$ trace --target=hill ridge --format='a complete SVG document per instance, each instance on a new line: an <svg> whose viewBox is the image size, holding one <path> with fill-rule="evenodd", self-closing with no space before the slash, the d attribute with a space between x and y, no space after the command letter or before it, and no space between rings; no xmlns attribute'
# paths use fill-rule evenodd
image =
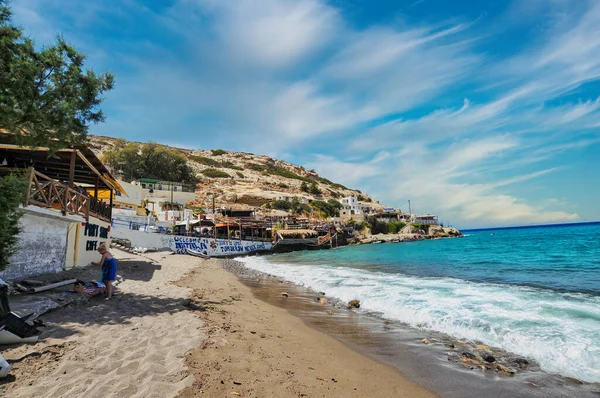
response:
<svg viewBox="0 0 600 398"><path fill-rule="evenodd" d="M315 171L290 162L265 155L259 155L247 152L239 152L220 149L185 149L158 143L155 144L182 154L201 180L197 185L195 191L200 203L202 198L215 194L215 202L220 206L239 208L259 207L269 202L280 199L288 200L294 197L307 200L318 200L339 199L343 197L355 196L363 203L375 209L382 209L386 207L375 200L371 196L356 189L350 189L342 184L331 181L321 176ZM117 140L143 145L147 143L105 136L89 135L89 143L91 148L101 159L107 150L112 149ZM310 188L313 184L321 194L311 193Z"/></svg>

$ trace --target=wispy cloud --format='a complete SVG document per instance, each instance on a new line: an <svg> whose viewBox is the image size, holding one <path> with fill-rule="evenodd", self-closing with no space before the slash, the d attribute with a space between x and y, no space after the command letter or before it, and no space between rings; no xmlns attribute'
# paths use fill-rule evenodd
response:
<svg viewBox="0 0 600 398"><path fill-rule="evenodd" d="M375 193L382 201L394 206L411 197L422 211L436 211L467 224L500 224L575 220L575 212L560 210L552 200L532 200L526 185L535 181L543 185L565 170L561 160L570 152L597 148L600 137L600 101L597 91L585 89L600 78L600 3L589 0L566 6L562 1L515 2L499 19L507 26L525 26L535 19L537 24L525 41L499 55L494 51L505 39L485 29L495 17L487 16L475 21L459 16L442 21L404 17L401 23L354 24L340 7L323 0L243 0L236 2L212 0L176 0L159 8L137 0L114 3L93 2L22 0L14 2L18 20L43 42L60 30L92 56L93 65L117 71L117 88L107 99L108 122L94 129L96 133L171 142L189 142L198 147L224 147L274 155L290 153L329 178ZM423 9L421 0L407 7L414 11Z"/></svg>

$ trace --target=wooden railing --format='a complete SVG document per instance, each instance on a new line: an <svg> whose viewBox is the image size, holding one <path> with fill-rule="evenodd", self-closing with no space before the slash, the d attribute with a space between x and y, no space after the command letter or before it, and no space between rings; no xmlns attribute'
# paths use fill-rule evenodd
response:
<svg viewBox="0 0 600 398"><path fill-rule="evenodd" d="M26 194L25 205L33 205L60 210L63 215L72 214L84 216L88 220L90 215L106 221L110 222L111 218L111 211L110 206L89 196L85 193L80 192L31 168L30 167L29 178L29 182Z"/></svg>

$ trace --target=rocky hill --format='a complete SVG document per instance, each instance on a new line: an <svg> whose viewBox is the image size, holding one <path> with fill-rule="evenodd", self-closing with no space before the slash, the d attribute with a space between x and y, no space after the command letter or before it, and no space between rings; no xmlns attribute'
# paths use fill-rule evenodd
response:
<svg viewBox="0 0 600 398"><path fill-rule="evenodd" d="M250 208L259 207L278 198L289 197L324 200L353 196L358 197L360 202L377 209L385 207L367 194L328 180L318 175L315 171L284 161L267 156L241 152L235 152L218 149L214 150L199 149L195 150L167 147L186 156L189 165L195 170L200 180L196 187L196 194L200 206L206 206L214 193L216 205L237 208ZM90 136L90 146L101 159L104 152L113 148L116 139L103 136ZM306 185L310 186L314 183L321 194L306 192Z"/></svg>

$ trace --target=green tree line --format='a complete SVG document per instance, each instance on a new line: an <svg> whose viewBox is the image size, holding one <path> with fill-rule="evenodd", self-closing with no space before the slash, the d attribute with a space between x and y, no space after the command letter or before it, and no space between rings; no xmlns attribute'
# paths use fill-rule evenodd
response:
<svg viewBox="0 0 600 398"><path fill-rule="evenodd" d="M151 143L141 144L128 142L121 139L115 141L112 149L105 152L102 159L110 166L113 171L121 174L126 181L130 181L142 178L151 178L160 180L181 182L190 185L195 185L198 181L195 171L188 165L186 157L177 151L155 143Z"/></svg>

